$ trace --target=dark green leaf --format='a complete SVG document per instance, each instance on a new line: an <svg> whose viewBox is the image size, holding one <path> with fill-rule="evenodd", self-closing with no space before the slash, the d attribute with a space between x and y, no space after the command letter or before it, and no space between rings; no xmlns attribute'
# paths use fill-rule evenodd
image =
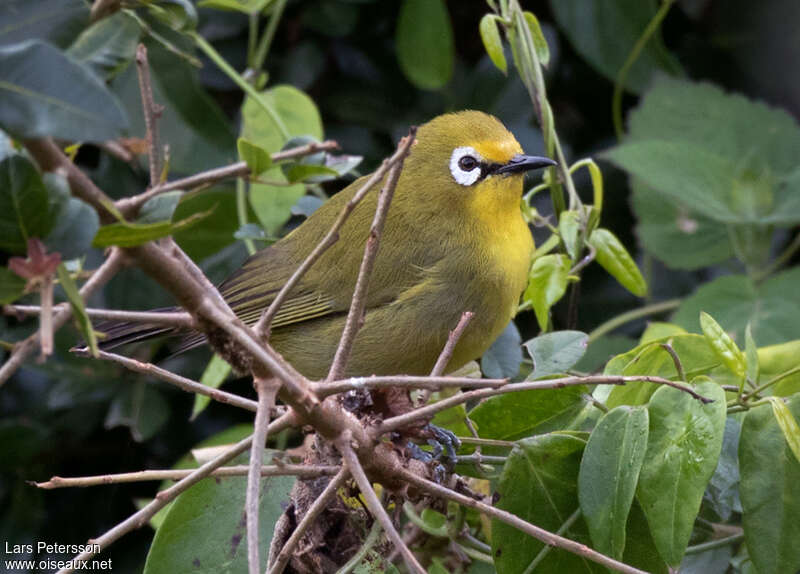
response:
<svg viewBox="0 0 800 574"><path fill-rule="evenodd" d="M21 155L11 155L0 161L0 248L15 253L25 253L27 248L26 243L28 238L45 237L53 227L55 215L48 192L38 172L31 162Z"/></svg>
<svg viewBox="0 0 800 574"><path fill-rule="evenodd" d="M505 74L507 73L507 63L501 38L498 26L498 17L493 14L487 14L482 17L479 26L479 31L484 47L492 62L499 70Z"/></svg>
<svg viewBox="0 0 800 574"><path fill-rule="evenodd" d="M726 416L725 393L719 385L710 381L697 383L694 389L701 395L713 399L712 403L706 404L675 388L663 386L654 393L648 405L650 417L648 446L639 480L638 497L648 521L655 544L665 561L672 566L679 565L687 546L704 492L717 464L722 445Z"/></svg>
<svg viewBox="0 0 800 574"><path fill-rule="evenodd" d="M6 267L0 267L0 305L11 303L15 301L22 296L26 283L26 281Z"/></svg>
<svg viewBox="0 0 800 574"><path fill-rule="evenodd" d="M83 299L80 294L76 285L63 263L57 267L57 274L60 284L66 295L72 309L73 316L76 320L84 340L89 348L92 355L96 357L98 349L97 344L97 338L89 317L86 311Z"/></svg>
<svg viewBox="0 0 800 574"><path fill-rule="evenodd" d="M509 324L481 358L481 367L484 374L490 378L513 378L519 373L520 365L522 361L521 337L515 324L512 320Z"/></svg>
<svg viewBox="0 0 800 574"><path fill-rule="evenodd" d="M395 41L399 63L404 74L418 88L429 90L437 90L446 85L452 77L454 61L454 47L452 27L444 0L404 0L398 17Z"/></svg>
<svg viewBox="0 0 800 574"><path fill-rule="evenodd" d="M626 526L640 471L647 447L648 433L648 411L642 407L623 407L614 408L602 417L593 431L586 446L581 463L578 484L580 508L588 526L594 549L618 560L622 560L626 542Z"/></svg>
<svg viewBox="0 0 800 574"><path fill-rule="evenodd" d="M169 407L161 393L152 386L142 382L125 387L123 392L114 399L106 417L104 425L108 429L118 426L129 426L132 438L138 442L143 442L155 436L169 418Z"/></svg>
<svg viewBox="0 0 800 574"><path fill-rule="evenodd" d="M608 0L598 3L587 3L582 0L551 0L550 7L559 26L579 54L595 69L612 82L616 80L619 71L658 8L656 0ZM645 46L627 75L626 88L635 93L641 93L659 72L678 73L680 69L674 57L665 48L657 33Z"/></svg>
<svg viewBox="0 0 800 574"><path fill-rule="evenodd" d="M124 12L118 12L96 22L82 32L80 36L75 40L66 52L71 57L87 66L98 76L107 79L111 78L123 67L133 60L140 35L140 28L136 21Z"/></svg>
<svg viewBox="0 0 800 574"><path fill-rule="evenodd" d="M786 572L796 572L800 567L800 522L797 518L800 514L800 463L793 454L770 407L763 405L749 410L744 420L739 447L739 457L741 476L740 490L743 513L742 523L749 555L760 574L780 574ZM800 396L795 395L788 403L788 409L795 418L800 418Z"/></svg>
<svg viewBox="0 0 800 574"><path fill-rule="evenodd" d="M197 213L176 222L164 221L157 223L142 224L138 223L115 223L100 227L93 241L93 246L100 247L118 246L123 247L132 247L188 229L201 221L211 214L212 210L201 213Z"/></svg>
<svg viewBox="0 0 800 574"><path fill-rule="evenodd" d="M13 44L34 39L43 40L60 47L67 45L89 21L89 12L87 4L81 0L4 0L0 5L0 46Z"/></svg>
<svg viewBox="0 0 800 574"><path fill-rule="evenodd" d="M171 221L176 208L184 194L177 190L160 194L153 197L144 203L139 211L137 223L156 223L160 222Z"/></svg>
<svg viewBox="0 0 800 574"><path fill-rule="evenodd" d="M119 102L93 74L52 46L38 41L28 41L0 49L0 124L6 130L18 136L31 138L48 136L77 141L101 141L119 136L129 123ZM29 72L36 69L35 75Z"/></svg>
<svg viewBox="0 0 800 574"><path fill-rule="evenodd" d="M234 234L239 227L236 206L236 196L231 188L216 187L212 189L184 194L173 215L174 219L181 220L194 214L203 212L213 209L211 215L204 219L202 225L194 227L187 231L180 231L174 234L175 241L195 260L199 261L221 250L235 241Z"/></svg>
<svg viewBox="0 0 800 574"><path fill-rule="evenodd" d="M586 351L588 342L588 335L579 331L564 330L541 335L524 343L525 346L533 361L534 369L527 379L532 380L556 374L564 373L578 362Z"/></svg>
<svg viewBox="0 0 800 574"><path fill-rule="evenodd" d="M744 275L724 276L704 284L681 304L673 316L673 322L691 331L700 332L699 313L704 311L715 317L724 330L740 344L744 343L744 331L748 323L752 324L753 335L760 345L771 345L800 338L800 293L797 288L800 281L800 269L795 268L775 275L756 286Z"/></svg>
<svg viewBox="0 0 800 574"><path fill-rule="evenodd" d="M525 301L530 301L536 314L538 323L542 330L546 329L548 324L550 307L558 301L565 294L570 266L570 259L564 255L554 254L552 255L545 255L536 259L531 270L528 285L523 296Z"/></svg>
<svg viewBox="0 0 800 574"><path fill-rule="evenodd" d="M573 513L578 510L577 495L577 481L584 441L568 435L549 434L522 440L512 451L502 473L497 489L499 499L496 506L552 532L557 531ZM513 574L525 572L528 567L545 545L517 529L497 520L492 520L492 552L498 574ZM564 550L552 549L538 567L535 572L560 573L605 572L603 568ZM570 539L588 544L587 528L581 518L562 534Z"/></svg>
<svg viewBox="0 0 800 574"><path fill-rule="evenodd" d="M739 441L742 423L731 415L726 420L722 449L717 467L710 481L704 497L704 503L707 502L718 516L724 521L728 521L734 512L741 513L742 509L739 497L739 484L740 478L738 454Z"/></svg>
<svg viewBox="0 0 800 574"><path fill-rule="evenodd" d="M45 239L45 243L50 251L61 253L63 259L68 260L83 256L91 246L92 241L100 226L96 210L82 201L76 198L69 197L61 206L56 215L55 225Z"/></svg>
<svg viewBox="0 0 800 574"><path fill-rule="evenodd" d="M575 371L586 372L595 372L599 369L602 369L608 361L616 355L626 352L636 346L636 342L633 338L622 335L606 335L589 342L585 354L574 367Z"/></svg>

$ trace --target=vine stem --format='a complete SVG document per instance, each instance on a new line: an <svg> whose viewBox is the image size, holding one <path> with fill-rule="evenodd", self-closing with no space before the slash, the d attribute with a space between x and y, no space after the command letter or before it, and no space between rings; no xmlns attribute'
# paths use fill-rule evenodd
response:
<svg viewBox="0 0 800 574"><path fill-rule="evenodd" d="M649 305L623 313L607 321L599 326L589 333L589 344L602 336L627 323L634 320L652 315L674 310L681 304L682 299L677 298Z"/></svg>

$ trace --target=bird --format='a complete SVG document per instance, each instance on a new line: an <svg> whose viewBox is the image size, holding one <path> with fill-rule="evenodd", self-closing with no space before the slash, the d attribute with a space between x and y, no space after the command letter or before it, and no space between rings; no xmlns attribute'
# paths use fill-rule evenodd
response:
<svg viewBox="0 0 800 574"><path fill-rule="evenodd" d="M451 372L482 355L513 318L526 283L535 244L520 207L525 172L557 164L550 158L526 155L512 133L495 117L479 111L467 110L438 116L418 127L416 138L402 168L385 223L366 297L365 320L355 339L345 376L406 374L428 375L464 311L474 315L458 342L444 372ZM269 344L303 375L314 380L324 379L332 362L344 326L376 206L378 185L353 210L339 233L339 237L292 290L272 321ZM329 199L294 230L275 243L251 255L240 268L218 286L219 292L239 318L252 326L300 264L328 232L341 211L369 176L362 176ZM121 323L97 327L107 335L100 344L103 350L160 334L183 335L181 351L205 343L205 335L149 325Z"/></svg>

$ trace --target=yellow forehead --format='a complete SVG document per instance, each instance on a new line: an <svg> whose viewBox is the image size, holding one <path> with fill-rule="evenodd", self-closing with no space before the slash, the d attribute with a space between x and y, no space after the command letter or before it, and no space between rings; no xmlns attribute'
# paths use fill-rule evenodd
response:
<svg viewBox="0 0 800 574"><path fill-rule="evenodd" d="M474 143L472 147L485 159L493 163L498 163L502 164L506 163L514 156L522 153L521 147L517 141L511 138L500 140L486 140Z"/></svg>

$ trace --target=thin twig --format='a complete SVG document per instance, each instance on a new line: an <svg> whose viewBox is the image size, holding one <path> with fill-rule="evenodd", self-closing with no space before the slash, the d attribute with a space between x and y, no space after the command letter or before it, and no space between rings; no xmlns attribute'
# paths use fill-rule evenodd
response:
<svg viewBox="0 0 800 574"><path fill-rule="evenodd" d="M438 412L469 401L478 400L507 393L531 390L562 388L568 386L606 384L624 385L629 382L646 382L670 386L689 394L694 398L706 404L714 401L699 394L690 387L665 378L649 376L614 376L593 375L584 377L566 377L541 381L526 381L518 383L510 383L500 388L494 389L481 389L467 392L452 396L409 412L387 419L373 430L376 437L388 432L400 429L414 422L431 417Z"/></svg>
<svg viewBox="0 0 800 574"><path fill-rule="evenodd" d="M255 419L253 438L251 446L245 505L247 536L248 564L249 574L260 574L259 539L259 518L261 469L264 449L267 439L270 411L274 407L276 395L280 387L279 380L272 378L262 378L258 377L253 381L258 395L258 406Z"/></svg>
<svg viewBox="0 0 800 574"><path fill-rule="evenodd" d="M404 387L411 389L426 389L434 391L446 388L498 388L509 384L509 379L478 379L470 377L441 376L437 377L427 376L398 375L384 376L356 377L328 383L311 383L311 388L321 398L357 389L399 388Z"/></svg>
<svg viewBox="0 0 800 574"><path fill-rule="evenodd" d="M398 162L402 160L408 152L405 146L406 142L401 141L393 156L383 161L381 165L343 207L336 220L324 238L320 241L283 286L270 305L262 314L254 329L264 340L268 340L272 320L290 292L310 268L322 255L329 248L338 241L340 230L355 208L376 184L382 180L387 172Z"/></svg>
<svg viewBox="0 0 800 574"><path fill-rule="evenodd" d="M456 492L436 483L420 477L404 468L399 468L395 471L406 481L433 496L454 502L477 510L483 514L499 520L537 539L546 544L560 548L626 574L646 574L645 572L620 562L593 550L583 544L564 538L534 525L510 513Z"/></svg>
<svg viewBox="0 0 800 574"><path fill-rule="evenodd" d="M388 538L392 541L395 547L403 557L409 570L418 574L426 574L424 570L408 547L403 541L394 524L375 493L369 480L357 456L350 443L350 435L346 433L337 444L347 468L354 478L364 498L367 507L372 515L381 525Z"/></svg>
<svg viewBox="0 0 800 574"><path fill-rule="evenodd" d="M448 339L437 360L430 374L431 377L441 376L451 359L456 346L464 331L474 316L474 312L467 311L462 314L458 323L454 329L448 334ZM423 389L419 394L416 402L417 406L421 406L427 403L430 397L431 392L427 389Z"/></svg>
<svg viewBox="0 0 800 574"><path fill-rule="evenodd" d="M107 282L117 271L123 263L123 253L118 249L113 249L109 256L79 291L81 297L85 300L98 288ZM35 351L39 344L39 337L37 332L26 339L16 344L9 358L0 368L0 387L4 384L31 354ZM62 327L72 315L71 307L67 306L60 309L53 319L53 330L55 331Z"/></svg>
<svg viewBox="0 0 800 574"><path fill-rule="evenodd" d="M53 302L54 289L53 274L48 274L43 279L40 288L40 295L41 311L39 324L40 342L41 358L44 359L52 354L54 345Z"/></svg>
<svg viewBox="0 0 800 574"><path fill-rule="evenodd" d="M253 412L257 411L258 404L254 401L235 394L213 388L179 375L150 363L143 362L115 353L99 350L97 358L118 363L132 371L156 378L173 385L187 392L206 396L215 401L234 406ZM89 356L77 350L76 354Z"/></svg>
<svg viewBox="0 0 800 574"><path fill-rule="evenodd" d="M677 353L670 343L661 343L660 345L663 349L669 353L672 359L677 372L678 379L682 381L686 381L686 378L682 363Z"/></svg>
<svg viewBox="0 0 800 574"><path fill-rule="evenodd" d="M235 444L213 459L191 472L185 477L167 489L159 492L154 499L141 509L100 536L89 541L88 549L69 560L68 566L59 570L57 574L67 574L74 571L79 564L85 562L126 534L145 525L158 511L179 495L220 467L249 448L252 441L252 435ZM293 424L294 416L290 413L273 422L270 426L272 431L276 432Z"/></svg>
<svg viewBox="0 0 800 574"><path fill-rule="evenodd" d="M344 483L350 475L349 470L343 467L330 481L322 492L308 509L303 517L289 538L285 543L274 562L268 569L268 574L280 574L284 570L301 539L311 526L319 515L327 506L338 490Z"/></svg>
<svg viewBox="0 0 800 574"><path fill-rule="evenodd" d="M148 155L150 179L150 187L156 187L160 179L161 169L161 152L159 143L158 120L164 109L154 102L146 45L140 43L137 48L136 55L136 60L146 133L146 138L148 146Z"/></svg>
<svg viewBox="0 0 800 574"><path fill-rule="evenodd" d="M42 489L53 489L75 487L84 487L113 484L183 479L193 472L193 469L166 469L162 470L147 470L132 472L80 477L65 477L53 476L50 480L43 482L31 482L30 484ZM261 467L261 477L278 476L297 476L303 478L315 478L321 476L332 476L340 470L336 465L279 464L281 465L265 465ZM206 476L213 477L246 476L249 471L249 465L222 466Z"/></svg>
<svg viewBox="0 0 800 574"><path fill-rule="evenodd" d="M529 574L535 572L536 567L543 561L553 548L554 547L546 544L529 564L524 573L525 574ZM566 534L569 529L582 515L580 508L578 508L564 521L555 534L560 536Z"/></svg>
<svg viewBox="0 0 800 574"><path fill-rule="evenodd" d="M332 381L341 377L345 372L352 350L355 338L363 323L365 311L367 291L371 274L378 251L383 228L397 183L405 160L415 140L416 134L416 128L412 127L398 146L399 157L389 171L384 184L378 196L376 211L371 226L345 325L338 346L326 380Z"/></svg>
<svg viewBox="0 0 800 574"><path fill-rule="evenodd" d="M189 191L198 187L215 183L227 179L237 177L246 177L250 175L250 170L245 162L241 161L227 166L211 169L194 175L158 185L141 194L131 197L118 200L116 206L122 213L129 214L139 209L146 201L159 194L174 190ZM331 140L318 143L314 142L304 145L271 154L272 163L294 159L323 151L329 151L338 149L338 143Z"/></svg>
<svg viewBox="0 0 800 574"><path fill-rule="evenodd" d="M89 318L96 319L169 326L187 329L195 327L191 314L184 312L152 312L130 311L87 308L85 310ZM3 313L7 315L39 315L42 311L42 307L34 305L9 305L3 306ZM68 307L68 303L61 303L55 308L60 310Z"/></svg>

